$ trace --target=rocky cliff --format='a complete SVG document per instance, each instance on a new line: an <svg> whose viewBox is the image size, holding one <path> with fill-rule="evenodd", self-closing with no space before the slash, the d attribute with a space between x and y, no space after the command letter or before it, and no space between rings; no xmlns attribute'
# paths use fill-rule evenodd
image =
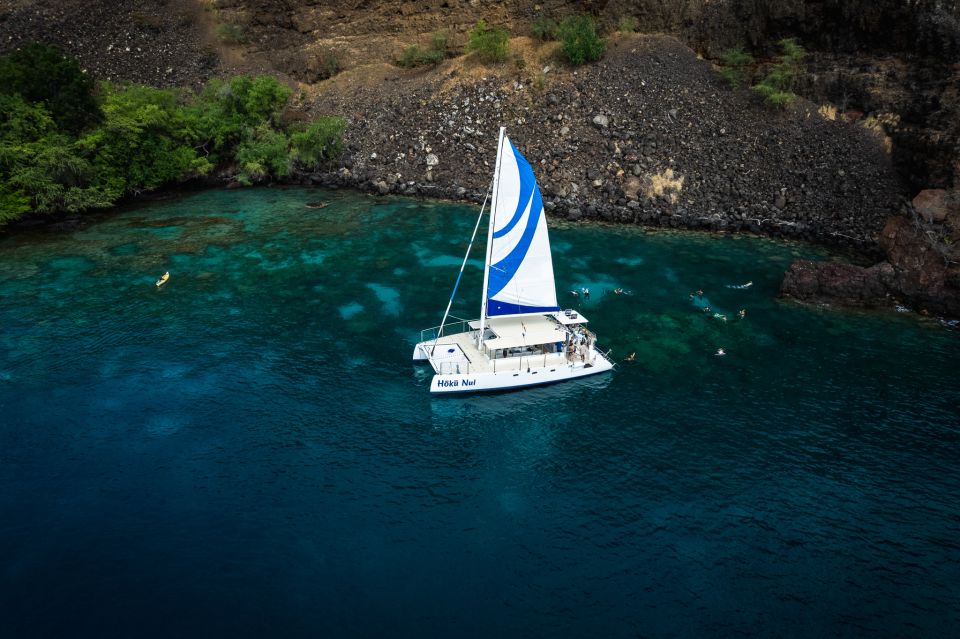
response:
<svg viewBox="0 0 960 639"><path fill-rule="evenodd" d="M75 54L96 77L164 85L191 85L215 75L260 71L279 75L301 89L288 117L301 119L334 112L348 118L347 150L341 164L304 180L376 191L477 200L486 186L497 126L504 123L538 167L547 206L555 216L757 233L852 245L883 260L856 295L838 279L841 267L799 265L785 292L803 300L834 295L838 299L912 298L925 308L954 313L952 304L925 303L923 295L949 297L957 283L948 257L942 279L931 274L933 260L908 259L906 247L918 237L904 206L923 187L955 188L960 174L960 25L957 2L830 0L719 0L543 2L455 0L333 0L115 0L0 0L0 49L33 39L54 43ZM634 17L640 31L662 31L670 35L615 35L602 62L573 70L560 62L556 46L516 36L509 61L488 68L460 55L469 30L479 18L506 26L514 35L529 33L534 21L589 10L612 31L621 17ZM813 51L803 92L812 99L784 112L767 109L749 91L732 91L720 83L705 59L730 46L743 44L762 56L782 36L798 36ZM426 45L433 32L448 33L448 59L435 67L404 71L393 64L407 45ZM945 235L943 225L921 234Z"/></svg>

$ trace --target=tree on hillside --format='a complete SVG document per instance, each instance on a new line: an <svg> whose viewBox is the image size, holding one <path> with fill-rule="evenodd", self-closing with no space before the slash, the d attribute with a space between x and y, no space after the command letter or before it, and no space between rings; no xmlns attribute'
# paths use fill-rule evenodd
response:
<svg viewBox="0 0 960 639"><path fill-rule="evenodd" d="M32 44L0 57L0 94L19 95L27 102L42 103L56 124L63 132L75 135L100 121L102 117L94 95L94 81L83 72L75 59L64 55L60 50L46 45Z"/></svg>

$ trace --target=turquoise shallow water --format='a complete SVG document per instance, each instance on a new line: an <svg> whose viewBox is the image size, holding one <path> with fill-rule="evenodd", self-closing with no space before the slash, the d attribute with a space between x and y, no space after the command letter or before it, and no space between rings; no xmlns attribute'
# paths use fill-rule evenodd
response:
<svg viewBox="0 0 960 639"><path fill-rule="evenodd" d="M125 212L70 235L9 236L0 245L0 636L650 636L917 637L954 636L960 624L960 391L955 382L959 335L908 315L824 311L781 303L775 297L781 275L795 255L817 256L815 249L756 240L590 226L551 228L561 299L578 304L566 291L588 286L593 294L579 306L614 357L637 356L606 377L495 396L431 399L426 371L409 363L420 330L438 323L475 217L474 209L328 192L267 189L201 193ZM453 313L472 318L478 306L482 263L473 259ZM725 324L700 311L705 304L731 318ZM161 291L152 282L166 269L173 277ZM325 210L303 206L320 198L332 202Z"/></svg>

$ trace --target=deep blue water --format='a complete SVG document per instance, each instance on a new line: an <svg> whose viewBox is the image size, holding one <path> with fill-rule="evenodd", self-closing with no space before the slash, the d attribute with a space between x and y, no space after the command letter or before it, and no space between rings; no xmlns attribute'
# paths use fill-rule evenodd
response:
<svg viewBox="0 0 960 639"><path fill-rule="evenodd" d="M785 304L775 299L780 278L791 258L818 254L815 249L760 240L591 226L552 228L558 286L565 303L576 304L566 291L588 285L593 296L579 307L617 360L635 351L638 359L601 378L494 396L431 399L426 371L409 362L420 329L438 324L476 213L473 209L314 191L267 189L203 193L128 211L71 234L9 237L0 241L0 637L350 636L567 637L960 637L960 335L912 315L838 312ZM474 318L479 304L480 258L471 261L454 313ZM726 324L701 312L701 304L730 317ZM173 277L161 291L152 282L166 269ZM325 210L303 207L317 198L332 202ZM632 290L632 297L609 294L617 285ZM749 290L726 288L752 279ZM703 287L703 302L688 296Z"/></svg>

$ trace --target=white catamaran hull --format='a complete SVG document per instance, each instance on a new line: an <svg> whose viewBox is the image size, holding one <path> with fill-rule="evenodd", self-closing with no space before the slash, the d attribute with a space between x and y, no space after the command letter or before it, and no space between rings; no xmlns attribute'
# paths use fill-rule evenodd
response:
<svg viewBox="0 0 960 639"><path fill-rule="evenodd" d="M516 370L507 370L495 372L435 374L431 380L430 392L434 394L443 394L502 391L572 380L609 371L614 365L600 353L594 353L593 363L559 363L553 366ZM413 360L419 362L428 362L429 342L415 346Z"/></svg>

